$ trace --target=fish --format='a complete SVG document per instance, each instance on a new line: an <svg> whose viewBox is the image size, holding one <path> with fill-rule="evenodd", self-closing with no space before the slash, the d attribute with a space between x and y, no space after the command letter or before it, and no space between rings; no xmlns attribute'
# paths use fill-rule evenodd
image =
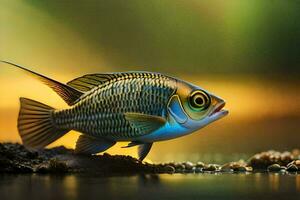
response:
<svg viewBox="0 0 300 200"><path fill-rule="evenodd" d="M73 130L81 133L76 143L74 153L83 154L95 154L106 151L118 142L129 142L124 148L138 146L138 159L142 161L149 153L154 142L169 140L190 134L227 115L229 110L223 109L226 101L196 85L174 77L155 72L133 71L125 72L103 73L87 74L70 81L65 84L28 69L22 66L6 61L0 61L16 67L28 73L48 86L55 92L70 106L64 109L58 109L28 98L20 97L20 107L17 126L19 134L25 147L36 149L40 149L45 147Z"/></svg>

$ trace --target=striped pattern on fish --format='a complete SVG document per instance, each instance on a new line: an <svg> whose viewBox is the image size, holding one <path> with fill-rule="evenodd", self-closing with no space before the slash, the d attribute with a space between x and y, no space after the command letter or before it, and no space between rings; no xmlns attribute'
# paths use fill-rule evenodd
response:
<svg viewBox="0 0 300 200"><path fill-rule="evenodd" d="M116 140L126 140L135 138L135 137L145 135L137 129L132 127L129 122L125 119L124 113L129 112L141 113L151 115L166 117L166 106L170 98L176 90L176 80L172 78L156 73L151 73L141 72L139 73L124 73L122 77L115 78L104 84L94 88L82 97L79 102L68 109L54 111L54 122L57 127L64 129L71 129L97 137L103 137Z"/></svg>

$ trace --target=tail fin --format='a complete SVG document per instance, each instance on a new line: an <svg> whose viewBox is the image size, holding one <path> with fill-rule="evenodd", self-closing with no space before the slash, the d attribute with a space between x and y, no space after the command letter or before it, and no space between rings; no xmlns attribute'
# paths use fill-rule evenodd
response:
<svg viewBox="0 0 300 200"><path fill-rule="evenodd" d="M43 75L39 74L19 65L6 61L4 61L0 60L0 62L2 62L16 67L25 71L36 78L41 81L52 89L69 105L73 105L80 97L83 93L76 89L72 87L49 78Z"/></svg>
<svg viewBox="0 0 300 200"><path fill-rule="evenodd" d="M30 99L24 98L20 98L20 110L18 120L18 129L24 145L27 147L36 148L42 148L53 142L68 132L70 130L63 130L56 127L53 123L52 115L54 108Z"/></svg>

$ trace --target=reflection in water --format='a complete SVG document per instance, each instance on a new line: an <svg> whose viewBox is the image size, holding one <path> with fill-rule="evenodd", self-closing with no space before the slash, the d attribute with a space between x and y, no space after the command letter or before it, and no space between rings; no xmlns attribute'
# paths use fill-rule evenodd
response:
<svg viewBox="0 0 300 200"><path fill-rule="evenodd" d="M78 191L77 184L77 180L76 176L71 175L69 176L65 176L63 179L63 185L66 192L66 196L71 198L75 198L77 195L77 189Z"/></svg>
<svg viewBox="0 0 300 200"><path fill-rule="evenodd" d="M269 183L271 190L276 191L278 191L279 187L279 181L280 177L278 173L271 173L269 176Z"/></svg>
<svg viewBox="0 0 300 200"><path fill-rule="evenodd" d="M12 199L24 199L24 197L31 200L36 199L99 199L154 199L158 198L165 199L194 199L205 198L222 199L226 198L247 199L251 199L259 197L262 199L294 199L300 199L300 175L266 174L214 174L164 175L148 175L115 177L101 177L93 175L88 175L78 174L76 175L62 175L58 176L40 175L0 175L0 188L1 200Z"/></svg>
<svg viewBox="0 0 300 200"><path fill-rule="evenodd" d="M160 179L158 175L154 174L142 174L138 176L138 181L139 185L141 185L145 186L149 184L154 184L159 185L160 183Z"/></svg>
<svg viewBox="0 0 300 200"><path fill-rule="evenodd" d="M296 178L296 188L299 193L300 191L300 175L297 175Z"/></svg>

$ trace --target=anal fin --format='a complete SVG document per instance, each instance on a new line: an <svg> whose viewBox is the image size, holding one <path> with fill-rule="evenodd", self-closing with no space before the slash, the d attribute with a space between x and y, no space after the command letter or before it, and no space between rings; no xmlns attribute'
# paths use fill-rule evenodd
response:
<svg viewBox="0 0 300 200"><path fill-rule="evenodd" d="M125 148L134 147L134 146L142 144L143 143L133 141L133 142L128 143L127 146L124 146L120 148Z"/></svg>
<svg viewBox="0 0 300 200"><path fill-rule="evenodd" d="M147 155L150 151L153 143L145 143L138 146L138 156L139 160L140 160L142 161Z"/></svg>
<svg viewBox="0 0 300 200"><path fill-rule="evenodd" d="M113 146L116 142L107 140L105 139L96 138L89 136L84 135L80 135L76 143L75 153L86 154L94 154L102 152L108 149Z"/></svg>

